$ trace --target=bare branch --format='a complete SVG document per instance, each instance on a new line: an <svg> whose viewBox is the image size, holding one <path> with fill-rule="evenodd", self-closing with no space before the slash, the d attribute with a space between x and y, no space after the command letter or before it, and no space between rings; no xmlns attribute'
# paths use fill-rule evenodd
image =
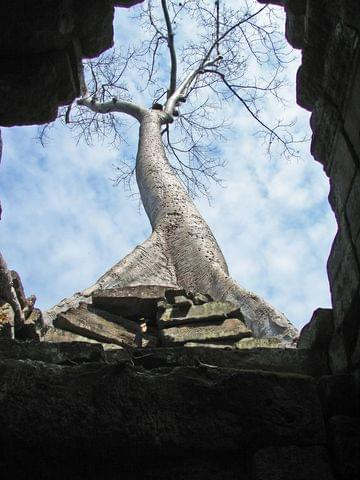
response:
<svg viewBox="0 0 360 480"><path fill-rule="evenodd" d="M169 97L174 93L176 89L177 73L177 65L176 52L174 42L174 34L167 6L166 0L161 0L161 3L163 11L166 24L167 32L167 38L168 46L170 53L171 66L170 71L170 82L169 86L168 97Z"/></svg>
<svg viewBox="0 0 360 480"><path fill-rule="evenodd" d="M102 103L97 101L92 98L86 97L88 98L82 98L77 101L77 105L86 106L91 110L96 113L107 114L111 112L117 112L126 114L132 116L140 122L146 109L133 103L119 100L115 98L111 101Z"/></svg>

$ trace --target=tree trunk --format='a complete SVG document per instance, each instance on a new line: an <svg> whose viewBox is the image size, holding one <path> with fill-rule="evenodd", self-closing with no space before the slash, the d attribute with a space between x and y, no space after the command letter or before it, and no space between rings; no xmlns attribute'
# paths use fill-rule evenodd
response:
<svg viewBox="0 0 360 480"><path fill-rule="evenodd" d="M143 205L154 230L149 238L107 272L90 288L61 303L49 312L50 317L82 300L87 301L93 290L134 285L148 284L166 285L183 288L190 291L210 294L215 300L229 300L241 308L247 325L257 337L270 337L275 336L290 340L296 336L297 332L284 315L276 310L261 298L237 285L229 276L225 259L211 231L175 174L166 157L161 136L161 126L164 120L162 112L151 110L142 116L136 167L136 177Z"/></svg>

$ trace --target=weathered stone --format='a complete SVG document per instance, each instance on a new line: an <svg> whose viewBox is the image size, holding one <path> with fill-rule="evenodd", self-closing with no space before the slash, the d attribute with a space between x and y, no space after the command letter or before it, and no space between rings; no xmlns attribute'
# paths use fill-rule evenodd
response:
<svg viewBox="0 0 360 480"><path fill-rule="evenodd" d="M183 307L175 305L175 306L166 309L161 315L158 321L159 328L166 328L177 325L198 322L209 322L229 318L229 317L243 319L240 309L236 307L230 302L220 302L214 301L199 305L195 305Z"/></svg>
<svg viewBox="0 0 360 480"><path fill-rule="evenodd" d="M281 346L281 341L277 338L245 338L238 341L235 345L235 347L239 349L265 348L280 348Z"/></svg>
<svg viewBox="0 0 360 480"><path fill-rule="evenodd" d="M360 157L360 141L358 129L358 125L360 124L360 103L358 99L360 98L360 61L354 61L353 66L355 69L355 74L353 75L352 84L349 89L346 104L343 109L343 127L344 133L352 146L359 159ZM350 21L349 17L347 24L349 25ZM354 4L352 8L355 8Z"/></svg>
<svg viewBox="0 0 360 480"><path fill-rule="evenodd" d="M50 326L47 326L41 338L42 341L47 342L59 343L64 342L78 342L97 343L101 343L96 340L85 337L74 333L70 331L64 330Z"/></svg>
<svg viewBox="0 0 360 480"><path fill-rule="evenodd" d="M182 295L180 295L174 297L174 305L179 306L190 307L193 305L192 301L188 298Z"/></svg>
<svg viewBox="0 0 360 480"><path fill-rule="evenodd" d="M58 315L54 322L55 327L73 332L73 333L91 338L100 342L113 343L120 345L126 345L135 346L135 333L130 331L121 325L109 321L102 316L99 312L95 313L84 305L83 305L77 309L72 309L65 313Z"/></svg>
<svg viewBox="0 0 360 480"><path fill-rule="evenodd" d="M357 51L359 35L355 29L341 21L336 21L336 19L329 38L326 44L326 53L323 60L324 66L324 74L323 89L328 97L342 109L344 100L347 96L353 73L354 62Z"/></svg>
<svg viewBox="0 0 360 480"><path fill-rule="evenodd" d="M47 122L56 119L58 106L71 102L79 93L80 82L79 65L83 57L94 57L113 45L113 22L114 2L110 0L89 0L85 2L69 0L38 0L34 3L17 0L12 1L0 6L0 60L1 64L0 85L0 124L8 126Z"/></svg>
<svg viewBox="0 0 360 480"><path fill-rule="evenodd" d="M297 348L328 350L327 349L329 345L334 328L333 325L333 318L332 309L320 308L315 310L309 323L304 326L300 333L299 339L297 343Z"/></svg>
<svg viewBox="0 0 360 480"><path fill-rule="evenodd" d="M82 2L75 2L74 7L76 19L76 32L80 40L84 57L91 58L97 56L105 50L113 46L113 19L114 13L113 0L87 0L85 9Z"/></svg>
<svg viewBox="0 0 360 480"><path fill-rule="evenodd" d="M357 336L356 341L353 352L352 353L351 359L351 363L353 367L358 367L360 364L360 327Z"/></svg>
<svg viewBox="0 0 360 480"><path fill-rule="evenodd" d="M181 452L212 452L218 455L232 452L237 454L242 448L258 448L292 442L303 445L320 444L325 440L324 424L314 382L308 377L199 367L180 367L149 372L136 370L132 367L94 363L77 366L46 365L42 362L6 360L0 362L1 375L0 380L0 423L2 427L1 442L16 449L17 443L26 439L27 448L41 448L46 445L47 455L51 455L49 449L73 452L80 446L102 458L114 443L118 454L126 455L134 451L150 453L154 451L170 454Z"/></svg>
<svg viewBox="0 0 360 480"><path fill-rule="evenodd" d="M350 188L349 193L346 204L345 211L348 222L350 226L350 235L354 244L360 232L360 220L359 209L360 187L360 175L359 170L354 177ZM359 255L359 252L356 253Z"/></svg>
<svg viewBox="0 0 360 480"><path fill-rule="evenodd" d="M305 20L303 14L298 15L288 10L286 17L285 35L287 40L293 47L297 49L301 49L304 45L304 36L305 24L304 26Z"/></svg>
<svg viewBox="0 0 360 480"><path fill-rule="evenodd" d="M212 342L216 341L229 342L234 342L242 338L247 337L252 335L252 333L244 324L241 320L234 318L229 318L217 323L209 323L200 324L196 323L189 323L185 325L163 329L159 331L160 341L162 345L181 344L188 342Z"/></svg>
<svg viewBox="0 0 360 480"><path fill-rule="evenodd" d="M329 424L328 432L331 451L331 455L333 460L336 471L342 480L357 480L360 476L360 419L347 416L336 416L330 419Z"/></svg>
<svg viewBox="0 0 360 480"><path fill-rule="evenodd" d="M356 382L354 376L349 374L339 374L337 375L332 375L324 376L319 379L319 395L325 416L328 418L339 415L359 416L360 409Z"/></svg>
<svg viewBox="0 0 360 480"><path fill-rule="evenodd" d="M10 59L3 61L0 77L0 100L1 104L0 115L0 124L6 126L15 125L28 125L34 123L42 123L56 119L58 105L68 104L79 94L74 77L68 52L62 52L53 52L47 55L43 54L39 56Z"/></svg>
<svg viewBox="0 0 360 480"><path fill-rule="evenodd" d="M337 217L337 219L344 210L347 200L356 172L356 158L347 141L343 134L339 133L336 138L336 141L333 147L332 158L330 165L330 192L329 199L332 207Z"/></svg>
<svg viewBox="0 0 360 480"><path fill-rule="evenodd" d="M16 333L16 337L20 339L25 339L40 340L42 334L41 331L44 326L43 322L42 313L40 309L35 308L31 311L30 315L26 318L23 325L22 325L20 330Z"/></svg>
<svg viewBox="0 0 360 480"><path fill-rule="evenodd" d="M317 100L320 96L322 92L323 62L322 60L323 52L311 47L307 47L302 53L302 64L298 69L296 81L296 98L299 105L304 108L311 111Z"/></svg>
<svg viewBox="0 0 360 480"><path fill-rule="evenodd" d="M14 337L14 328L15 314L10 304L1 299L0 300L0 338L6 338L10 339Z"/></svg>
<svg viewBox="0 0 360 480"><path fill-rule="evenodd" d="M138 320L140 317L155 318L157 311L157 303L164 299L165 291L170 288L166 286L148 285L139 285L122 288L118 288L96 291L93 295L93 305L100 308L124 317Z"/></svg>
<svg viewBox="0 0 360 480"><path fill-rule="evenodd" d="M327 453L325 448L321 446L311 446L307 447L293 446L284 446L282 447L270 447L260 450L254 455L253 464L254 480L334 480Z"/></svg>
<svg viewBox="0 0 360 480"><path fill-rule="evenodd" d="M164 295L166 302L170 304L174 304L175 302L175 297L179 296L183 296L187 298L189 298L189 292L183 289L167 289L164 293Z"/></svg>
<svg viewBox="0 0 360 480"><path fill-rule="evenodd" d="M19 275L16 271L12 270L10 272L13 286L15 290L18 300L22 309L24 309L27 305L27 300L21 279Z"/></svg>
<svg viewBox="0 0 360 480"><path fill-rule="evenodd" d="M83 342L59 343L53 343L30 341L25 342L14 340L0 340L0 359L28 360L45 362L51 364L57 364L70 365L86 362L99 362L105 361L105 357L104 350L101 344L91 344Z"/></svg>
<svg viewBox="0 0 360 480"><path fill-rule="evenodd" d="M220 343L221 348L213 348L205 344L189 347L189 343L185 346L167 347L152 349L138 349L133 352L133 360L135 364L147 369L162 367L187 366L196 366L200 363L225 368L233 368L243 370L258 370L306 375L317 377L329 374L326 353L308 350L299 350L292 348L272 348L234 349L229 346L225 349Z"/></svg>
<svg viewBox="0 0 360 480"><path fill-rule="evenodd" d="M345 336L344 338L343 328L339 327L340 328L335 329L333 333L329 347L329 365L331 373L347 373L349 369L350 365L346 345Z"/></svg>
<svg viewBox="0 0 360 480"><path fill-rule="evenodd" d="M326 98L324 96L320 96L314 106L310 119L310 124L313 132L311 144L311 152L314 158L324 166L325 170L329 176L329 166L332 155L333 146L336 141L337 135L341 125L341 114L338 108Z"/></svg>
<svg viewBox="0 0 360 480"><path fill-rule="evenodd" d="M338 328L342 326L346 317L348 317L355 302L358 298L360 286L360 274L356 254L346 232L342 231L337 233L332 247L327 266L331 289L334 317L334 325Z"/></svg>
<svg viewBox="0 0 360 480"><path fill-rule="evenodd" d="M210 295L207 295L199 293L195 293L192 298L194 305L200 305L213 301L213 300Z"/></svg>

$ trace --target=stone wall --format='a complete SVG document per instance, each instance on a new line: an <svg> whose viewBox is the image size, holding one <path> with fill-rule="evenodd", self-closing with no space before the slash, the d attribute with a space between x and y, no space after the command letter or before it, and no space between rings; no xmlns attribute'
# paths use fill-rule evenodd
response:
<svg viewBox="0 0 360 480"><path fill-rule="evenodd" d="M328 261L328 273L332 298L334 329L329 348L329 360L332 372L337 373L356 370L360 363L359 305L360 301L360 138L360 2L356 0L277 0L270 3L284 6L286 13L286 37L291 45L302 50L302 62L297 75L297 103L311 112L311 126L313 133L311 151L315 159L323 165L324 170L330 181L329 201L337 219L338 229ZM269 3L262 0L258 0L262 3Z"/></svg>
<svg viewBox="0 0 360 480"><path fill-rule="evenodd" d="M32 2L25 0L2 1L0 8L0 125L5 126L40 124L55 120L58 106L70 104L80 94L81 80L79 73L82 58L93 58L113 45L113 26L114 6L130 6L143 0L39 0Z"/></svg>

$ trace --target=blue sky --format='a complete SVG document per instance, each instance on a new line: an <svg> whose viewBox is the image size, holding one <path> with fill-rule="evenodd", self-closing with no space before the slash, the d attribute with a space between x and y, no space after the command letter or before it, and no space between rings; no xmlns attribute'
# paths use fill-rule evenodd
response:
<svg viewBox="0 0 360 480"><path fill-rule="evenodd" d="M103 273L149 235L150 227L135 188L131 195L120 186L115 188L111 180L115 175L113 165L120 156L134 155L137 141L137 126L134 122L128 131L129 145L123 144L118 152L98 143L92 147L76 143L67 129L59 125L53 131L52 140L45 149L35 140L37 127L2 128L4 147L1 169L1 195L3 210L1 226L1 249L10 268L17 270L22 277L27 294L36 294L38 306L45 309L73 293L89 286ZM288 161L275 155L270 159L266 154L260 140L253 135L253 124L237 105L227 106L233 125L226 140L218 148L227 161L227 167L220 173L225 187L213 185L211 207L206 199L196 201L200 210L212 229L223 251L233 277L243 286L261 295L286 314L298 328L309 320L314 308L330 306L325 264L335 232L335 219L327 203L328 183L320 165L310 157L308 144L302 145L300 158ZM299 131L309 133L308 113L296 106L294 83L299 59L288 67L288 75L291 85L287 88L288 106L286 112L279 113L279 107L269 103L264 115L270 119L281 114L289 118L297 117ZM128 25L125 10L117 9L117 24ZM116 34L121 41L131 27L121 27Z"/></svg>

